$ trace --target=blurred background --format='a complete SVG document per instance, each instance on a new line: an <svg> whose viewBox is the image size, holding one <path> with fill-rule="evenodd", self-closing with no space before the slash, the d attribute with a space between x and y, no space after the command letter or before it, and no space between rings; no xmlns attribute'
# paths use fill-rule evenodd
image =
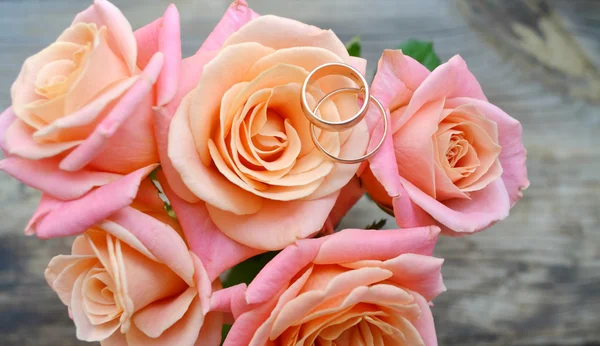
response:
<svg viewBox="0 0 600 346"><path fill-rule="evenodd" d="M600 344L600 75L600 0L248 0L255 11L288 17L324 28L331 28L344 42L360 34L363 56L369 60L368 76L372 76L382 50L395 47L408 38L432 40L437 54L445 61L456 53L461 55L480 82L489 99L523 124L531 186L506 220L479 234L459 239L441 238L435 254L446 259L443 272L448 291L435 300L434 314L440 345L498 345L591 346ZM64 306L45 283L42 273L52 256L69 251L70 239L43 241L23 235L23 230L39 199L37 192L0 172L0 345L86 345L75 338L75 329ZM9 89L25 59L51 43L89 2L80 0L0 0L0 108L10 106ZM161 15L170 1L175 2L181 13L184 57L195 52L229 5L230 0L114 0L136 29ZM387 216L364 198L342 223L348 227L362 227ZM388 217L386 228L395 228L393 219Z"/></svg>

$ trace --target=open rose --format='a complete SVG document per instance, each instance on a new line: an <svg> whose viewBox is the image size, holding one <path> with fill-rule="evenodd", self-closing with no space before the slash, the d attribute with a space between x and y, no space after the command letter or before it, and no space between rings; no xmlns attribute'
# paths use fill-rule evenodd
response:
<svg viewBox="0 0 600 346"><path fill-rule="evenodd" d="M238 285L214 294L211 304L213 309L232 312L236 318L223 346L310 345L438 345L433 320L428 302L445 290L440 272L443 260L430 256L440 229L434 226L414 229L380 231L346 230L322 238L300 240L285 249L266 265L245 291Z"/></svg>
<svg viewBox="0 0 600 346"><path fill-rule="evenodd" d="M322 228L342 189L356 173L358 166L333 163L317 150L311 140L308 122L300 106L301 85L311 70L324 63L339 62L351 64L364 72L365 60L350 57L341 41L331 32L288 19L272 16L259 17L248 9L243 1L236 1L198 53L182 62L180 98L158 112L174 114L168 134L168 152L161 159L170 185L179 196L191 203L203 201L212 220L221 231L238 242L259 249L280 249L300 238L308 237ZM319 141L331 152L342 157L359 156L365 152L369 137L365 123L343 133L319 132ZM336 121L350 117L359 109L356 95L342 95L322 104L321 118ZM310 89L309 101L313 105L331 90L354 85L349 79L337 76L324 78Z"/></svg>
<svg viewBox="0 0 600 346"><path fill-rule="evenodd" d="M157 41L171 40L178 42L178 11L171 6L160 20L162 30L135 36L127 19L114 5L104 0L96 0L93 5L76 16L71 26L64 31L54 43L26 60L18 77L11 88L12 106L0 116L0 146L8 157L0 163L0 168L28 185L65 200L79 197L83 193L61 192L57 186L67 185L73 181L88 181L90 186L97 186L113 181L118 177L159 161L153 130L152 117L155 98L166 99L169 89L157 95L154 85L164 65L172 61L171 55L157 49Z"/></svg>
<svg viewBox="0 0 600 346"><path fill-rule="evenodd" d="M510 209L522 196L521 191L529 185L525 163L526 153L521 141L521 126L519 122L488 102L478 83L461 58L457 56L430 73L426 68L400 51L387 50L382 56L372 88L373 93L391 113L391 128L390 135L380 152L370 160L370 170L360 176L372 198L386 209L393 210L399 225L403 227L423 226L437 223L447 232L455 234L479 231L506 217Z"/></svg>
<svg viewBox="0 0 600 346"><path fill-rule="evenodd" d="M215 346L220 343L223 314L211 313L207 316L212 287L202 263L194 253L190 252L180 234L181 230L177 222L166 214L154 188L146 181L133 205L137 208L127 207L112 214L77 237L73 243L71 255L54 256L45 273L49 285L69 308L70 314L77 328L77 338L86 341L100 341L103 346L118 345L196 345L197 340L202 340L202 345Z"/></svg>

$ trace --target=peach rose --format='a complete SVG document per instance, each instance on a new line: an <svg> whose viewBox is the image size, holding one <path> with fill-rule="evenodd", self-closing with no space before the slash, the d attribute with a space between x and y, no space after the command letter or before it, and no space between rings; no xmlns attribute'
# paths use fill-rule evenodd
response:
<svg viewBox="0 0 600 346"><path fill-rule="evenodd" d="M443 231L455 234L479 231L506 217L510 209L522 196L521 190L527 188L526 153L521 141L521 127L520 123L495 106L488 102L479 84L460 57L454 57L431 73L423 66L400 51L387 50L382 56L371 91L391 113L391 134L380 152L370 160L370 170L360 176L372 198L385 209L392 210L400 227L411 227L439 224Z"/></svg>
<svg viewBox="0 0 600 346"><path fill-rule="evenodd" d="M202 263L194 253L190 251L181 236L178 223L164 212L161 200L154 200L154 206L141 202L144 198L148 199L147 191L133 204L141 210L130 207L123 208L87 230L75 239L71 254L57 256L52 259L45 273L48 283L68 309L77 329L77 338L86 341L100 341L103 346L118 345L196 345L197 340L202 340L202 345L220 345L223 313L211 313L207 316L212 288ZM152 187L156 199L156 190Z"/></svg>
<svg viewBox="0 0 600 346"><path fill-rule="evenodd" d="M430 256L440 229L434 226L414 229L380 231L346 230L321 238L300 240L285 249L266 265L245 291L242 286L236 286L214 293L211 303L212 309L232 312L236 319L225 341L223 346L304 345L438 345L429 302L445 290L440 272L443 260Z"/></svg>
<svg viewBox="0 0 600 346"><path fill-rule="evenodd" d="M75 17L71 26L64 31L54 43L26 60L18 77L11 88L12 106L0 116L0 146L9 158L0 162L0 168L24 183L60 199L68 200L79 197L93 187L108 183L121 176L159 161L153 130L152 118L155 99L167 102L174 92L167 83L157 90L154 85L162 69L168 71L178 50L156 46L162 41L170 40L176 43L179 39L179 26L177 10L172 5L159 20L160 30L135 34L126 18L114 5L104 0L96 0L92 6ZM87 183L88 188L76 191L70 188L62 189L74 180Z"/></svg>
<svg viewBox="0 0 600 346"><path fill-rule="evenodd" d="M259 249L280 249L300 238L311 236L322 228L342 189L356 173L358 165L335 164L316 149L310 137L309 124L301 108L300 97L301 86L310 71L324 63L341 62L352 64L364 73L365 61L349 56L342 42L331 32L288 19L272 16L257 17L242 1L236 1L196 55L181 62L180 98L158 112L168 119L174 113L168 132L168 147L160 157L171 187L183 199L192 203L205 203L212 222L226 235L239 243ZM365 152L369 137L365 123L343 133L319 132L319 139L329 151L344 157L357 156ZM354 115L358 109L357 95L343 95L324 104L320 112L323 118L338 121ZM310 101L314 106L328 91L353 85L347 78L333 76L324 78L310 90Z"/></svg>

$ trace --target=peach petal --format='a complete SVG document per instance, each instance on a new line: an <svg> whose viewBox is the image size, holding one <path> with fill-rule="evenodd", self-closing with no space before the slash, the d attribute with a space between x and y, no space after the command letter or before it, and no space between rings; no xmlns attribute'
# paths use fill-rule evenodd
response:
<svg viewBox="0 0 600 346"><path fill-rule="evenodd" d="M137 81L138 77L131 77L113 86L109 90L98 97L78 110L70 114L66 115L62 114L62 116L46 126L42 127L33 134L33 138L39 141L47 139L51 140L59 137L62 131L67 130L74 129L92 124L99 119L99 117L105 114L104 111L110 103L123 95Z"/></svg>
<svg viewBox="0 0 600 346"><path fill-rule="evenodd" d="M229 237L247 246L264 250L279 250L299 239L308 237L319 231L323 226L338 196L339 191L320 199L310 201L294 200L283 203L265 199L262 208L256 213L249 215L236 215L209 205L207 207L210 217L218 228ZM266 230L264 224L273 225ZM305 217L311 215L310 219Z"/></svg>
<svg viewBox="0 0 600 346"><path fill-rule="evenodd" d="M76 235L83 232L98 222L119 210L131 204L137 194L141 181L158 165L150 165L121 178L109 184L101 186L78 199L65 202L57 200L47 195L43 195L38 209L26 227L25 234L37 234L41 239ZM88 207L94 205L93 210Z"/></svg>
<svg viewBox="0 0 600 346"><path fill-rule="evenodd" d="M95 0L93 5L86 10L77 15L72 24L81 23L93 23L97 24L99 28L105 25L109 30L109 43L120 52L130 71L134 72L136 68L137 48L135 37L131 26L126 18L118 8L108 1L104 0Z"/></svg>
<svg viewBox="0 0 600 346"><path fill-rule="evenodd" d="M161 171L158 175L159 181L175 212L182 227L187 242L190 248L199 258L206 269L207 274L210 281L214 281L221 273L246 259L254 256L260 253L261 251L243 245L234 241L223 234L213 223L203 202L192 204L178 197L172 190Z"/></svg>
<svg viewBox="0 0 600 346"><path fill-rule="evenodd" d="M84 141L75 141L59 143L53 143L37 144L32 138L35 130L19 119L17 119L9 126L5 133L5 149L10 155L14 155L31 160L38 160L54 156L81 144Z"/></svg>
<svg viewBox="0 0 600 346"><path fill-rule="evenodd" d="M66 172L58 169L58 161L54 158L36 161L27 160L16 157L9 157L0 161L0 169L25 184L61 200L70 200L79 198L94 188L110 183L120 178L122 175L117 174L87 170L82 170L75 172Z"/></svg>
<svg viewBox="0 0 600 346"><path fill-rule="evenodd" d="M274 49L280 49L300 46L319 47L329 50L341 58L345 61L349 61L349 55L344 45L331 30L324 30L290 19L270 15L266 15L255 19L243 26L238 31L234 33L223 43L223 47L230 46L246 42L256 42L264 46L270 47Z"/></svg>
<svg viewBox="0 0 600 346"><path fill-rule="evenodd" d="M109 225L105 222L103 228L108 232L127 243L138 251L142 252L140 246L141 245L148 249L153 256L145 256L151 258L155 256L157 261L166 265L174 272L178 274L188 285L194 286L193 280L194 266L193 262L188 253L187 246L184 241L175 230L166 224L148 215L130 207L125 207L107 218L115 224ZM116 223L120 227L115 227ZM163 245L168 243L168 247Z"/></svg>
<svg viewBox="0 0 600 346"><path fill-rule="evenodd" d="M201 46L198 53L202 53L220 49L224 42L229 36L237 31L248 22L261 16L249 8L246 0L235 0L229 7L219 22Z"/></svg>
<svg viewBox="0 0 600 346"><path fill-rule="evenodd" d="M409 253L403 253L396 257L382 262L380 261L369 260L346 263L341 265L348 268L378 267L392 271L393 275L390 280L403 287L419 293L429 302L446 290L441 275L441 266L445 260L424 255Z"/></svg>
<svg viewBox="0 0 600 346"><path fill-rule="evenodd" d="M139 330L149 337L153 338L157 338L161 335L183 317L188 310L192 301L197 297L197 292L195 287L190 287L179 295L174 297L170 297L153 303L136 313L133 318L133 322Z"/></svg>
<svg viewBox="0 0 600 346"><path fill-rule="evenodd" d="M112 84L130 77L133 75L120 57L108 47L107 37L108 33L106 28L101 28L95 36L92 50L87 54L76 80L64 96L64 111L68 114L77 110L92 100L98 93L107 88ZM48 122L56 119L46 119L45 110L33 111ZM110 66L110 68L101 69L97 66ZM53 99L43 103L51 103L57 99Z"/></svg>
<svg viewBox="0 0 600 346"><path fill-rule="evenodd" d="M217 312L209 312L205 317L204 323L199 333L196 345L201 346L219 346L221 343L222 333L222 329L224 322L224 314Z"/></svg>
<svg viewBox="0 0 600 346"><path fill-rule="evenodd" d="M169 133L168 155L174 168L179 174L185 185L199 198L222 209L241 214L249 214L257 212L261 208L262 202L261 198L245 191L230 182L213 168L205 166L202 162L197 152L189 125L189 106L192 94L187 94L171 122Z"/></svg>
<svg viewBox="0 0 600 346"><path fill-rule="evenodd" d="M161 334L159 338L153 338L145 334L134 324L126 335L128 345L137 346L153 346L176 345L194 345L197 339L205 317L202 311L202 307L199 298L196 297L192 302L188 310L184 316L170 328Z"/></svg>
<svg viewBox="0 0 600 346"><path fill-rule="evenodd" d="M108 338L101 341L101 346L128 346L126 338L124 334L123 334L118 331L114 333L109 337Z"/></svg>
<svg viewBox="0 0 600 346"><path fill-rule="evenodd" d="M356 287L364 287L387 279L392 276L392 272L379 268L363 268L355 270L343 272L331 277L326 287L323 289L308 290L286 304L275 319L270 335L270 339L275 339L281 335L285 329L295 323L300 324L307 321L305 316L309 315L312 310L327 300L347 292L353 291ZM328 311L320 310L323 314Z"/></svg>
<svg viewBox="0 0 600 346"><path fill-rule="evenodd" d="M489 103L482 101L465 98L458 98L447 101L450 107L459 104L471 103L484 114L489 119L495 122L498 127L499 139L499 143L502 147L499 159L503 169L502 178L509 195L511 208L522 196L522 190L526 189L529 185L529 180L527 179L526 152L522 142L522 127L518 120L511 117L499 108Z"/></svg>
<svg viewBox="0 0 600 346"><path fill-rule="evenodd" d="M94 256L86 255L61 255L53 257L44 273L46 280L49 285L57 294L59 298L65 305L69 305L71 300L72 292L74 284L78 277L91 268L98 260Z"/></svg>
<svg viewBox="0 0 600 346"><path fill-rule="evenodd" d="M436 242L440 229L435 226L424 227L399 230L380 230L376 231L349 229L338 232L328 236L320 248L318 253L313 262L317 264L332 264L358 261L366 259L375 260L384 260L395 257L402 253L413 253L425 255L431 255Z"/></svg>
<svg viewBox="0 0 600 346"><path fill-rule="evenodd" d="M162 67L164 59L162 53L156 53L146 68L142 73L139 79L111 111L102 121L88 138L66 157L63 160L60 165L60 169L71 171L80 169L88 163L107 146L110 139L128 117L138 110L137 107L150 91Z"/></svg>
<svg viewBox="0 0 600 346"><path fill-rule="evenodd" d="M142 212L152 215L156 218L163 220L158 215L162 214L169 218L169 217L165 210L165 206L163 200L160 198L159 191L150 178L147 178L142 181L138 190L138 193L134 201L131 206L136 209Z"/></svg>
<svg viewBox="0 0 600 346"><path fill-rule="evenodd" d="M99 341L107 338L111 335L118 329L120 324L118 319L110 322L99 325L92 325L82 307L83 301L83 291L82 287L85 276L83 273L76 280L73 287L73 292L69 306L73 316L73 320L76 326L76 335L79 340L88 341Z"/></svg>
<svg viewBox="0 0 600 346"><path fill-rule="evenodd" d="M331 172L327 175L317 191L316 191L308 198L320 198L340 189L348 183L355 175L359 167L359 164L346 164L336 163ZM339 155L337 156L345 158L361 156L365 154L369 140L369 135L366 123L360 123L353 128L350 136L345 145L342 146Z"/></svg>
<svg viewBox="0 0 600 346"><path fill-rule="evenodd" d="M272 52L272 50L257 43L251 42L224 48L216 57L206 64L196 88L192 94L187 94L191 99L187 115L189 119L189 126L194 129L192 134L196 148L201 160L207 167L210 163L210 157L206 144L219 119L217 115L222 95L234 84L241 81L240 76L244 74L254 62Z"/></svg>

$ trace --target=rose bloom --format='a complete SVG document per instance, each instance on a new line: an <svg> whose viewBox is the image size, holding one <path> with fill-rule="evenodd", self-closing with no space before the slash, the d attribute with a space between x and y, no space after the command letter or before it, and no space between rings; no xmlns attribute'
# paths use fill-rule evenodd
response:
<svg viewBox="0 0 600 346"><path fill-rule="evenodd" d="M380 60L377 74L372 85L372 92L391 113L390 135L383 147L370 161L370 169L360 177L368 192L384 209L393 210L398 224L404 228L437 224L448 234L470 233L481 230L506 217L510 209L522 196L521 190L527 188L526 152L521 141L521 124L488 101L479 84L460 57L456 56L430 73L426 68L400 51L386 50ZM378 138L379 130L372 137Z"/></svg>
<svg viewBox="0 0 600 346"><path fill-rule="evenodd" d="M221 313L211 313L207 316L211 291L211 284L201 262L195 254L188 249L180 234L179 225L163 211L149 210L142 211L128 206L87 230L74 240L71 255L59 255L52 259L45 273L46 278L50 286L69 309L70 314L77 328L77 338L86 341L100 341L102 346L119 345L196 345L196 340L201 340L203 345L219 346L223 317Z"/></svg>
<svg viewBox="0 0 600 346"><path fill-rule="evenodd" d="M181 198L192 203L205 202L210 218L221 231L237 242L258 249L280 249L300 238L311 236L322 228L342 189L356 173L358 165L336 164L315 148L310 135L309 123L301 108L301 86L310 71L325 63L336 62L351 64L364 73L366 61L349 56L343 43L331 32L288 19L272 16L259 17L242 1L236 1L197 54L183 61L181 66L180 97L159 112L168 118L174 113L168 132L168 145L161 160L170 185ZM364 153L369 139L366 123L341 133L318 131L319 141L331 152L342 157L355 157ZM357 95L342 95L322 104L320 114L323 119L339 121L353 116L359 109ZM322 79L309 89L309 101L313 106L327 93L337 88L354 86L348 78L331 76Z"/></svg>
<svg viewBox="0 0 600 346"><path fill-rule="evenodd" d="M438 345L429 302L445 290L440 272L443 260L430 256L440 229L434 226L413 229L380 231L346 230L321 238L300 240L285 249L263 268L246 290L238 285L214 294L211 305L214 309L231 310L236 318L223 346L304 345Z"/></svg>
<svg viewBox="0 0 600 346"><path fill-rule="evenodd" d="M0 116L0 146L9 158L0 162L0 168L26 184L62 199L79 198L84 191L74 194L63 192L57 186L68 184L72 181L93 180L96 186L110 182L122 174L126 174L159 161L153 130L152 120L155 98L160 97L153 86L166 60L165 54L157 51L155 41L169 35L178 38L178 20L176 8L171 7L159 21L164 24L161 31L136 36L126 18L114 5L104 0L96 0L93 5L76 16L71 26L64 31L54 43L26 60L11 90L12 106Z"/></svg>

